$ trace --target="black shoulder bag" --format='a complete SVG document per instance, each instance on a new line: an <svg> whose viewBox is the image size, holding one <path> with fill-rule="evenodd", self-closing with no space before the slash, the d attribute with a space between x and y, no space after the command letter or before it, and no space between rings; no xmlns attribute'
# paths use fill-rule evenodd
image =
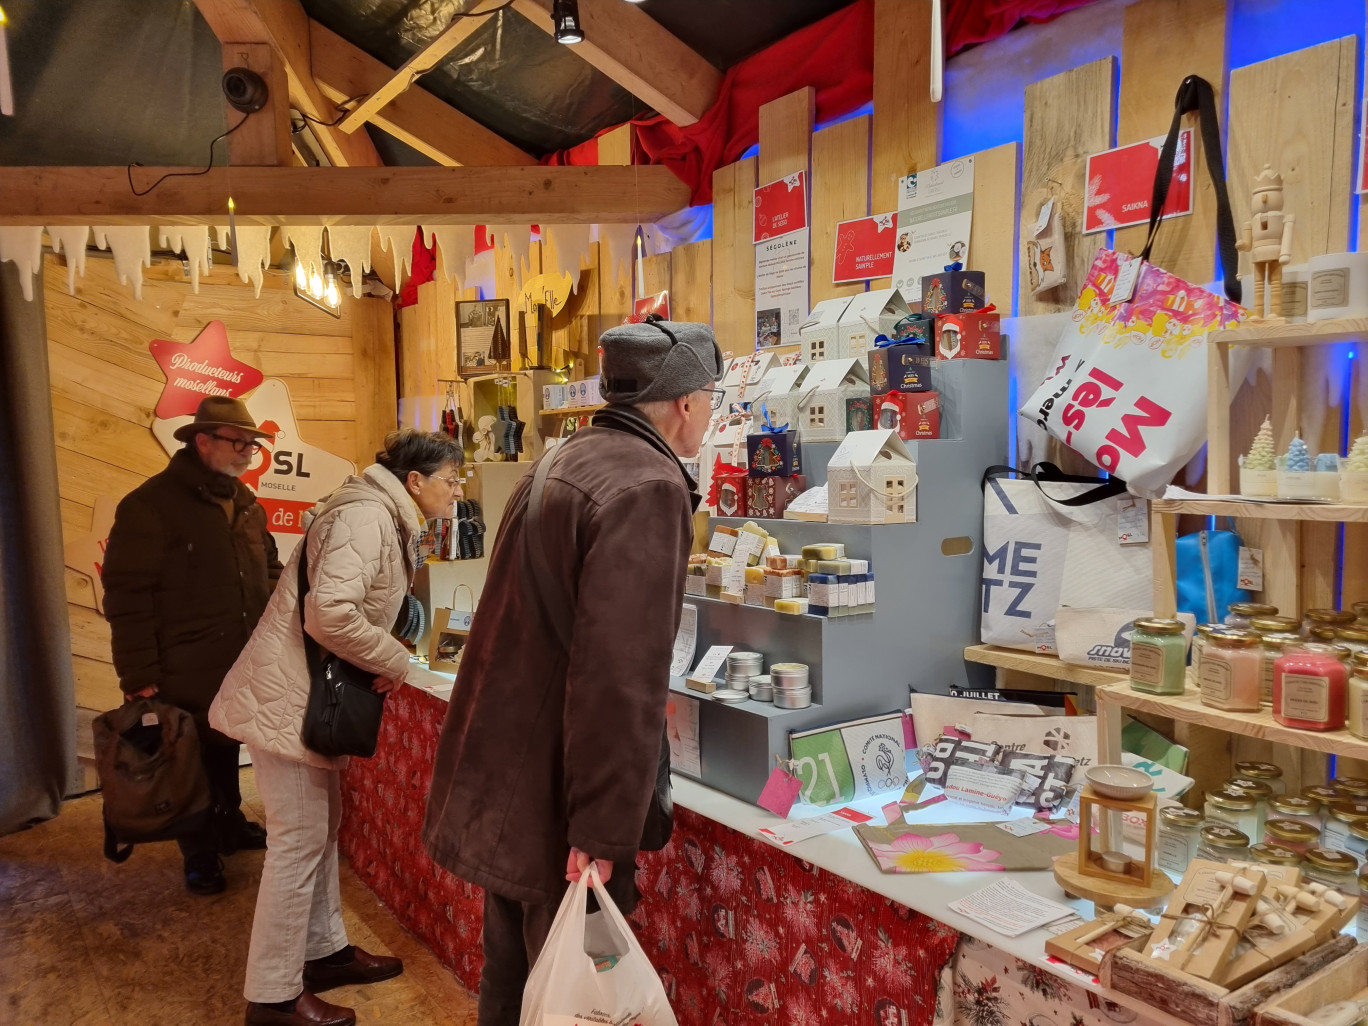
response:
<svg viewBox="0 0 1368 1026"><path fill-rule="evenodd" d="M347 755L370 757L376 752L385 696L373 690L374 674L357 667L324 650L305 628L305 599L310 588L307 572L307 533L301 542L298 570L298 599L300 626L310 678L310 689L302 731L303 743L312 751L328 757Z"/></svg>
<svg viewBox="0 0 1368 1026"><path fill-rule="evenodd" d="M524 532L525 536L524 557L525 569L530 571L525 579L536 584L534 591L555 632L557 638L568 657L573 639L573 626L570 600L562 587L560 578L551 570L541 524L541 507L547 479L554 463L565 443L562 442L543 455L537 467L529 493ZM647 814L640 843L640 851L654 851L663 849L669 841L673 827L673 809L670 776L670 753L668 737L663 735L654 793Z"/></svg>

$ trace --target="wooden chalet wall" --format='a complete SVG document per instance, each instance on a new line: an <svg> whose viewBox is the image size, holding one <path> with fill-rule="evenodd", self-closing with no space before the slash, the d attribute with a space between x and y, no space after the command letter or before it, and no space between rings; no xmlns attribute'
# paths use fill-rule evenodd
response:
<svg viewBox="0 0 1368 1026"><path fill-rule="evenodd" d="M208 320L223 320L234 357L287 384L302 434L308 441L364 466L396 421L393 322L389 304L378 299L345 300L340 320L296 299L283 276L269 276L259 299L228 268L220 267L193 292L179 261L159 262L145 272L141 302L116 279L112 261L92 254L72 296L67 290L65 266L59 258L46 258L43 289L64 540L90 533L94 505L103 495L117 499L166 466L168 457L151 432L152 415L165 379L147 347L155 337L190 342ZM121 698L111 661L109 626L95 607L90 579L69 569L66 577L77 707L81 714L80 751L89 749L88 717L117 705Z"/></svg>

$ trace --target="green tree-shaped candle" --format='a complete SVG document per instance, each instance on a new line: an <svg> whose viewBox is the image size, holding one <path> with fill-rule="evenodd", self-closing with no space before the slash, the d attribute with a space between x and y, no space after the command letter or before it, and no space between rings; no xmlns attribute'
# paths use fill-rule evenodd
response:
<svg viewBox="0 0 1368 1026"><path fill-rule="evenodd" d="M1355 472L1368 472L1368 434L1364 434L1355 439L1347 456L1347 470Z"/></svg>
<svg viewBox="0 0 1368 1026"><path fill-rule="evenodd" d="M1270 418L1266 417L1255 437L1248 453L1241 462L1242 468L1250 470L1271 471L1275 469L1275 452Z"/></svg>

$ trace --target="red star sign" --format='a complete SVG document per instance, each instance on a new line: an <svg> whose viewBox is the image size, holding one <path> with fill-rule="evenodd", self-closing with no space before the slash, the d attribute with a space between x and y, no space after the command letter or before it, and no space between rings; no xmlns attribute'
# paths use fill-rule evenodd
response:
<svg viewBox="0 0 1368 1026"><path fill-rule="evenodd" d="M154 339L149 347L167 379L155 411L156 419L166 419L193 415L202 399L210 395L240 397L258 386L264 378L260 371L235 359L230 353L225 325L216 320L208 323L190 344L165 339Z"/></svg>

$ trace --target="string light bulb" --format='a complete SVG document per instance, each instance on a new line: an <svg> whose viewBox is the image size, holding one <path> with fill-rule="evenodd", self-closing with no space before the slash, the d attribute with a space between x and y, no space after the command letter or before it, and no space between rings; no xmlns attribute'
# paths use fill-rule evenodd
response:
<svg viewBox="0 0 1368 1026"><path fill-rule="evenodd" d="M294 273L295 288L303 290L308 288L308 276L302 261L296 259Z"/></svg>

